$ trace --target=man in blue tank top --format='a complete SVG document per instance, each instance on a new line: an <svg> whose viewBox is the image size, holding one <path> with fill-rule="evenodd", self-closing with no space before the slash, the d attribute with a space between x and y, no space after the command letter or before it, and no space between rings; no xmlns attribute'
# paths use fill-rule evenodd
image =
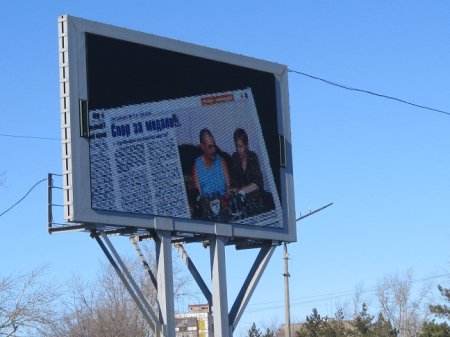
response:
<svg viewBox="0 0 450 337"><path fill-rule="evenodd" d="M201 197L205 198L218 197L228 197L230 192L230 178L227 165L224 159L218 154L214 138L211 132L207 128L200 130L200 146L202 151L202 155L196 159L193 170L194 174L194 181Z"/></svg>

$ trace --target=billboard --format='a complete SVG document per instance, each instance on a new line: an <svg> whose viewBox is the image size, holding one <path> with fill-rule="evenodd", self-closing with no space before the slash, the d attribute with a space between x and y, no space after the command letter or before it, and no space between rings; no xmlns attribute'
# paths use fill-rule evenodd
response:
<svg viewBox="0 0 450 337"><path fill-rule="evenodd" d="M82 223L165 229L176 233L219 234L231 237L288 241L296 241L287 85L287 68L281 65L69 16L61 16L59 20L61 102L65 219L70 223Z"/></svg>

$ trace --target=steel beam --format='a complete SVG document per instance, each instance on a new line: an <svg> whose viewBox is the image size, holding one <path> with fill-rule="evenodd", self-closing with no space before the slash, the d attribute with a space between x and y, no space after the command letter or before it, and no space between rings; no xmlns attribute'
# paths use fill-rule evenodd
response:
<svg viewBox="0 0 450 337"><path fill-rule="evenodd" d="M212 290L212 304L214 327L214 337L231 337L230 330L228 312L227 295L226 272L225 249L227 238L223 236L216 236L210 241L211 264Z"/></svg>
<svg viewBox="0 0 450 337"><path fill-rule="evenodd" d="M182 244L176 244L175 246L180 256L185 263L188 269L199 287L206 299L209 305L212 306L212 295L208 287L189 256L187 252Z"/></svg>
<svg viewBox="0 0 450 337"><path fill-rule="evenodd" d="M173 280L172 252L171 237L171 231L158 231L157 232L160 241L157 245L157 285L158 301L160 308L161 314L164 324L163 335L167 337L175 337L175 320L174 303Z"/></svg>
<svg viewBox="0 0 450 337"><path fill-rule="evenodd" d="M253 264L234 303L230 312L229 319L233 331L234 331L255 289L276 247L270 244L266 244L266 245L262 247Z"/></svg>
<svg viewBox="0 0 450 337"><path fill-rule="evenodd" d="M139 288L112 244L104 232L98 232L96 231L91 234L96 240L120 278L146 320L150 327L156 332L160 331L161 327L156 316L147 300L143 295ZM107 246L103 243L102 239L106 242Z"/></svg>

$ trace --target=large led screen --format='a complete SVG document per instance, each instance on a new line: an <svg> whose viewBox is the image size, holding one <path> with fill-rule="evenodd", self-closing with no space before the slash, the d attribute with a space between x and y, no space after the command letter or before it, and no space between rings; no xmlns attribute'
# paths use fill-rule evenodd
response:
<svg viewBox="0 0 450 337"><path fill-rule="evenodd" d="M217 222L276 227L282 227L280 204L251 89L218 93L90 111L90 156L92 205L94 209L152 215L187 218Z"/></svg>
<svg viewBox="0 0 450 337"><path fill-rule="evenodd" d="M244 56L69 16L61 16L59 20L59 36L63 165L65 218L68 222L171 230L173 234L187 232L203 234L217 234L234 237L292 241L296 240L288 95L286 66Z"/></svg>

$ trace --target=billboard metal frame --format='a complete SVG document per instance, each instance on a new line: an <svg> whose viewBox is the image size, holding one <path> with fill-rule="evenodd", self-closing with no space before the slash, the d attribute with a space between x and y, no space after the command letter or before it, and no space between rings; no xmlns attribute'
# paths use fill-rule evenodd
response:
<svg viewBox="0 0 450 337"><path fill-rule="evenodd" d="M62 142L64 211L65 225L49 228L50 232L57 231L84 230L89 231L93 228L104 228L110 226L119 228L119 232L127 234L126 228L137 231L168 231L172 233L172 242L181 236L184 243L189 236L194 241L201 241L201 237L213 235L227 238L229 243L245 240L284 242L296 242L296 232L290 125L288 94L287 67L279 64L170 39L75 17L65 15L58 18L59 48L61 126ZM269 73L275 77L278 130L280 142L280 191L282 203L283 228L275 228L225 223L217 223L190 219L155 216L144 217L136 214L95 210L91 208L90 187L89 139L83 136L86 126L86 118L88 99L86 53L86 33L98 35L175 52L208 60L212 60Z"/></svg>

